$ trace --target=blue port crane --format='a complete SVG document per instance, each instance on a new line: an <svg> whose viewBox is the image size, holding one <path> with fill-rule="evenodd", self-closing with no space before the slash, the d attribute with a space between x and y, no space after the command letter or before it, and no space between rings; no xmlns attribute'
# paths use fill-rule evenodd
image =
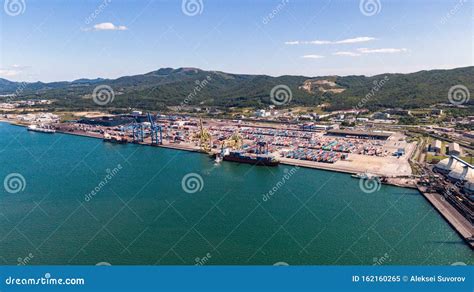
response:
<svg viewBox="0 0 474 292"><path fill-rule="evenodd" d="M150 124L150 128L151 142L152 145L161 145L162 143L162 127L159 125L155 123L151 114L149 113L147 113L147 117Z"/></svg>
<svg viewBox="0 0 474 292"><path fill-rule="evenodd" d="M256 154L268 154L268 143L267 143L263 141L259 141L258 143L257 141L257 145Z"/></svg>
<svg viewBox="0 0 474 292"><path fill-rule="evenodd" d="M136 120L135 121L132 126L133 143L139 143L144 141L144 132L143 125Z"/></svg>

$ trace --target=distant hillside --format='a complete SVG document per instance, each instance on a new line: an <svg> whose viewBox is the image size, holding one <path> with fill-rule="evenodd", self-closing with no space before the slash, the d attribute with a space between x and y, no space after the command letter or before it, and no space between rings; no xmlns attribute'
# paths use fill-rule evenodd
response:
<svg viewBox="0 0 474 292"><path fill-rule="evenodd" d="M70 82L58 82L48 83L36 82L27 84L0 79L0 94L14 93L19 87L24 88L18 98L56 99L55 107L98 108L91 100L91 93L96 86L105 84L111 86L115 93L114 102L105 106L117 108L139 108L157 110L182 104L186 98L186 105L195 106L239 107L258 107L271 104L269 95L272 88L277 85L284 84L290 88L293 96L290 106L311 106L328 103L332 109L350 108L357 105L365 96L379 87L364 106L370 109L389 107L413 108L448 102L447 97L449 88L454 85L463 84L474 94L474 66L456 69L423 71L407 74L383 74L371 77L361 76L323 76L319 77L289 76L274 77L262 75L233 74L215 71L206 71L195 68L164 68L141 75L126 76L115 79L81 79ZM469 106L474 105L474 97L472 97Z"/></svg>
<svg viewBox="0 0 474 292"><path fill-rule="evenodd" d="M462 84L468 88L472 96L470 100L470 106L474 105L474 67L467 67L448 70L437 70L423 71L407 74L383 74L371 77L359 76L337 77L337 84L347 89L347 90L338 95L333 95L332 103L334 107L341 108L350 105L357 104L360 98L368 94L374 86L375 82L379 82L387 76L388 80L368 103L368 107L393 107L412 108L429 106L438 103L449 103L448 98L448 91L452 86Z"/></svg>

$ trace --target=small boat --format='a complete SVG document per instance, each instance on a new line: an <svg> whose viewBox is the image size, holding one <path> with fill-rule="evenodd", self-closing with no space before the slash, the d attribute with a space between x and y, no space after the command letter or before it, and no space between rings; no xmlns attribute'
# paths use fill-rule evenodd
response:
<svg viewBox="0 0 474 292"><path fill-rule="evenodd" d="M362 173L359 173L351 175L351 177L355 178L364 179L371 179L378 178L378 176L377 175L366 172Z"/></svg>
<svg viewBox="0 0 474 292"><path fill-rule="evenodd" d="M39 127L36 125L29 125L27 128L28 131L40 132L43 133L52 134L56 132L56 130L54 129Z"/></svg>

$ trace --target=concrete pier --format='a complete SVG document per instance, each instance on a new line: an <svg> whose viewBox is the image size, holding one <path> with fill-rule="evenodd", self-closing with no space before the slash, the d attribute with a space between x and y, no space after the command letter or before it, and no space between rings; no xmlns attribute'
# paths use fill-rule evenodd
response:
<svg viewBox="0 0 474 292"><path fill-rule="evenodd" d="M448 222L461 236L472 249L474 249L474 241L472 238L474 235L474 228L471 223L460 214L450 203L445 200L444 196L437 193L430 193L426 192L426 188L420 187L419 190L423 195Z"/></svg>

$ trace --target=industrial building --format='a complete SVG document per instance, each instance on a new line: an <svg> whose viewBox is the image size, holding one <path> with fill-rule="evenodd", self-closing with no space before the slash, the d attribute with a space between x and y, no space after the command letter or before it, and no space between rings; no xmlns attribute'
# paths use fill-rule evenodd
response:
<svg viewBox="0 0 474 292"><path fill-rule="evenodd" d="M327 131L327 135L334 136L336 136L348 138L367 139L386 140L393 134L389 132L376 132L349 130L343 129L345 130L333 129L335 130L331 130Z"/></svg>
<svg viewBox="0 0 474 292"><path fill-rule="evenodd" d="M458 169L458 171L460 166L462 168L463 165L460 165L460 163L457 157L451 156L448 158L446 158L442 160L435 165L433 169L436 172L446 175L452 171Z"/></svg>
<svg viewBox="0 0 474 292"><path fill-rule="evenodd" d="M429 151L434 152L434 153L439 154L441 151L442 146L442 142L439 140L435 140L431 143Z"/></svg>
<svg viewBox="0 0 474 292"><path fill-rule="evenodd" d="M448 174L448 178L452 181L456 182L461 181L465 181L474 179L474 171L470 165L466 164L465 166L459 167Z"/></svg>
<svg viewBox="0 0 474 292"><path fill-rule="evenodd" d="M451 143L450 143L448 147L449 155L460 156L462 153L461 149L458 143L453 142Z"/></svg>
<svg viewBox="0 0 474 292"><path fill-rule="evenodd" d="M382 120L384 119L388 119L390 118L390 114L388 113L377 112L372 115L372 119L378 119Z"/></svg>
<svg viewBox="0 0 474 292"><path fill-rule="evenodd" d="M77 122L82 124L95 125L109 127L113 127L121 125L128 124L132 123L138 117L133 117L127 116L123 115L125 116L108 116L93 118L87 118L81 119ZM139 116L138 119L140 120Z"/></svg>
<svg viewBox="0 0 474 292"><path fill-rule="evenodd" d="M468 195L470 196L474 195L474 167L468 163L455 156L451 156L437 163L433 169L436 173L437 172L447 176L447 179L454 183L459 185L462 190Z"/></svg>
<svg viewBox="0 0 474 292"><path fill-rule="evenodd" d="M148 122L148 117L144 114L139 114L139 111L136 111L131 114L127 114L112 116L105 116L93 118L84 118L77 121L77 123L84 124L102 126L108 127L112 127L129 124L136 122L141 123ZM159 116L153 118L155 120L159 119Z"/></svg>
<svg viewBox="0 0 474 292"><path fill-rule="evenodd" d="M331 130L337 127L337 125L327 125L310 123L308 124L302 124L300 127L301 130L306 131L326 131Z"/></svg>

